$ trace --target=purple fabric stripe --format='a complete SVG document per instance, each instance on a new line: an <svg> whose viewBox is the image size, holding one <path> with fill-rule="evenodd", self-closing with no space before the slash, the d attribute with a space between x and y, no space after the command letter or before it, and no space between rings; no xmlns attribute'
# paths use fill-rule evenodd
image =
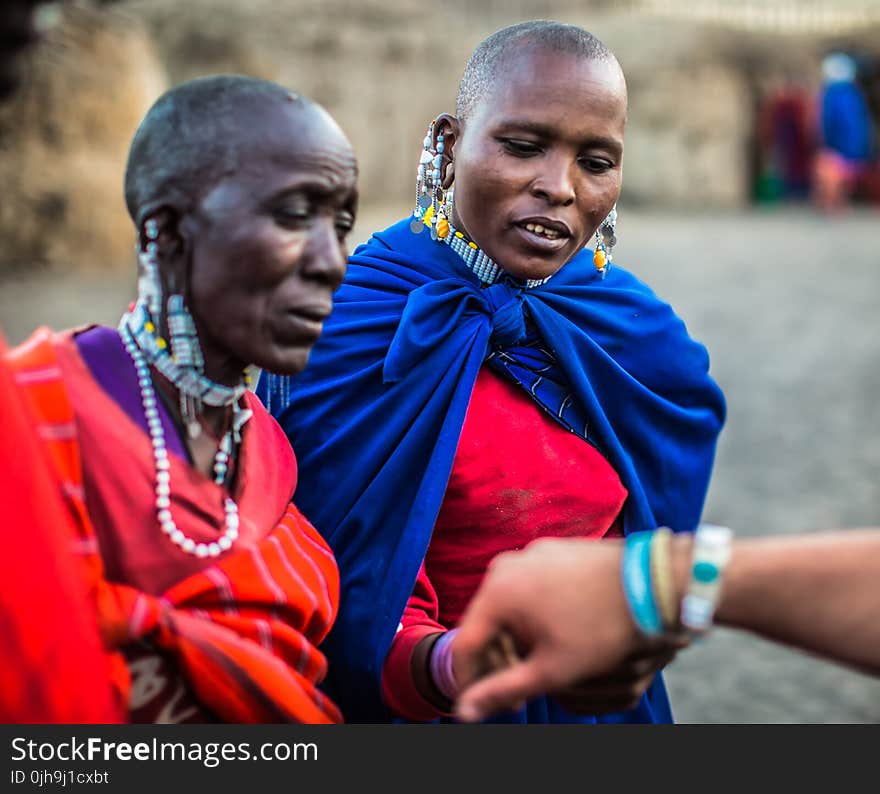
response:
<svg viewBox="0 0 880 794"><path fill-rule="evenodd" d="M98 384L148 436L149 431L141 399L141 395L133 363L117 331L103 326L97 326L75 336L75 341L79 352ZM161 398L157 392L157 405L165 436L166 446L169 452L189 461L190 456Z"/></svg>

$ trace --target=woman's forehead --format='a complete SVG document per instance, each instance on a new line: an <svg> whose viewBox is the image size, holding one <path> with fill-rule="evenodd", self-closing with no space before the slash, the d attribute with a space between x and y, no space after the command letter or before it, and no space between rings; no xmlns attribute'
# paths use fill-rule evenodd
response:
<svg viewBox="0 0 880 794"><path fill-rule="evenodd" d="M246 152L249 148L254 154L262 150L270 152L276 147L286 151L305 153L313 149L330 148L344 149L351 148L344 134L330 115L317 105L294 102L274 102L263 103L240 113L236 116L234 133L237 146Z"/></svg>
<svg viewBox="0 0 880 794"><path fill-rule="evenodd" d="M260 203L270 197L296 190L305 190L322 193L347 193L355 189L357 173L356 159L350 144L335 124L326 124L319 118L317 123L288 125L280 124L257 128L243 140L235 159L235 165L207 191L202 200L203 210L222 211L256 202Z"/></svg>
<svg viewBox="0 0 880 794"><path fill-rule="evenodd" d="M500 116L516 116L523 113L540 117L544 108L552 114L560 106L569 105L581 115L620 116L622 120L626 114L626 88L624 78L616 61L590 59L580 55L557 52L546 49L534 49L513 53L504 60L478 104L476 115L496 119Z"/></svg>
<svg viewBox="0 0 880 794"><path fill-rule="evenodd" d="M241 115L235 133L236 163L240 172L263 171L280 168L289 171L309 171L322 168L325 163L343 170L355 168L354 153L349 141L333 119L318 106L289 106L277 105L265 108L259 115Z"/></svg>

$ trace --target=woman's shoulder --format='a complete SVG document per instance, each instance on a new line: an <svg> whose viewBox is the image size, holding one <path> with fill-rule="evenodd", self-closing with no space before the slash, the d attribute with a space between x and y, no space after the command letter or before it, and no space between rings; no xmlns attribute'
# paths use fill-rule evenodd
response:
<svg viewBox="0 0 880 794"><path fill-rule="evenodd" d="M671 319L676 316L670 303L658 295L651 286L629 269L616 263L608 268L604 275L596 271L592 261L592 251L585 249L548 281L542 291L564 297L582 300L592 309L612 314L620 312L645 312L666 314Z"/></svg>
<svg viewBox="0 0 880 794"><path fill-rule="evenodd" d="M292 453L289 441L284 431L274 417L269 412L258 395L250 390L246 390L244 397L246 408L252 412L249 422L254 430L261 438L263 446L270 448L277 448L280 454L287 455Z"/></svg>
<svg viewBox="0 0 880 794"><path fill-rule="evenodd" d="M659 296L646 282L624 267L613 265L603 278L595 272L589 252L585 252L570 263L576 266L547 283L548 289L543 300L549 310L566 316L573 333L585 333L604 350L611 351L619 364L629 371L641 373L639 379L653 380L655 370L658 377L668 378L678 369L689 372L708 370L708 355L704 345L692 337L686 323L669 302Z"/></svg>
<svg viewBox="0 0 880 794"><path fill-rule="evenodd" d="M374 231L367 240L355 249L353 256L358 256L362 254L369 254L384 251L405 250L410 237L415 237L411 228L411 218L405 218L396 221L382 230Z"/></svg>
<svg viewBox="0 0 880 794"><path fill-rule="evenodd" d="M396 294L406 294L430 280L447 278L456 274L456 256L449 247L433 240L427 230L417 233L413 231L412 217L407 217L382 230L374 232L366 242L358 246L348 260L348 269L342 290L335 298L345 300L350 288L358 289L365 288Z"/></svg>

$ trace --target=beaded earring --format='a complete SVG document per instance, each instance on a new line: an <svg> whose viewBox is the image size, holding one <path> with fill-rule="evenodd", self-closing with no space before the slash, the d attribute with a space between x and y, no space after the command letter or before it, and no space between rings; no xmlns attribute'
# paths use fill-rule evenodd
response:
<svg viewBox="0 0 880 794"><path fill-rule="evenodd" d="M432 240L444 239L449 233L448 204L446 194L442 187L441 168L445 146L444 136L442 132L437 135L436 146L434 142L434 122L432 122L423 141L423 149L417 171L416 202L411 227L413 233L420 234L425 225L429 226Z"/></svg>
<svg viewBox="0 0 880 794"><path fill-rule="evenodd" d="M173 294L168 297L166 317L172 358L180 367L193 370L200 375L204 373L204 362L194 322L181 295ZM181 390L179 394L181 415L190 438L195 439L201 435L201 426L198 417L202 410L202 404L200 399Z"/></svg>
<svg viewBox="0 0 880 794"><path fill-rule="evenodd" d="M144 232L147 242L142 250L138 246L138 257L140 268L138 283L138 294L140 299L144 301L152 317L158 317L162 301L161 284L158 274L158 242L159 230L157 221L151 218L144 223Z"/></svg>
<svg viewBox="0 0 880 794"><path fill-rule="evenodd" d="M194 321L180 294L170 294L163 310L161 281L159 277L158 248L159 227L157 221L151 218L144 223L144 237L147 243L139 253L140 273L138 284L138 299L132 311L123 317L122 322L145 357L148 364L154 367L176 387L179 392L181 414L188 436L193 439L200 436L202 428L199 418L205 404L213 406L232 406L238 411L237 402L246 389L246 373L242 373L242 382L231 388L212 381L204 375L204 360ZM167 320L168 341L160 334L162 316Z"/></svg>
<svg viewBox="0 0 880 794"><path fill-rule="evenodd" d="M617 218L617 210L615 205L596 231L596 244L593 258L594 266L604 279L607 270L612 264L612 249L617 241L615 233Z"/></svg>

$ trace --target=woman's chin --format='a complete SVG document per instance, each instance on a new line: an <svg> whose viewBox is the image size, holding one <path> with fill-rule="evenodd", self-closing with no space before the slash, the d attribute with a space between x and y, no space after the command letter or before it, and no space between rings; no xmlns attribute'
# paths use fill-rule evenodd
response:
<svg viewBox="0 0 880 794"><path fill-rule="evenodd" d="M312 349L310 345L308 348L302 347L275 356L262 362L254 362L254 365L264 371L272 374L285 376L299 374L306 366Z"/></svg>
<svg viewBox="0 0 880 794"><path fill-rule="evenodd" d="M548 278L560 270L565 263L549 261L541 261L536 263L531 261L523 262L511 262L509 268L506 263L504 268L507 273L519 279L526 280L543 280Z"/></svg>

